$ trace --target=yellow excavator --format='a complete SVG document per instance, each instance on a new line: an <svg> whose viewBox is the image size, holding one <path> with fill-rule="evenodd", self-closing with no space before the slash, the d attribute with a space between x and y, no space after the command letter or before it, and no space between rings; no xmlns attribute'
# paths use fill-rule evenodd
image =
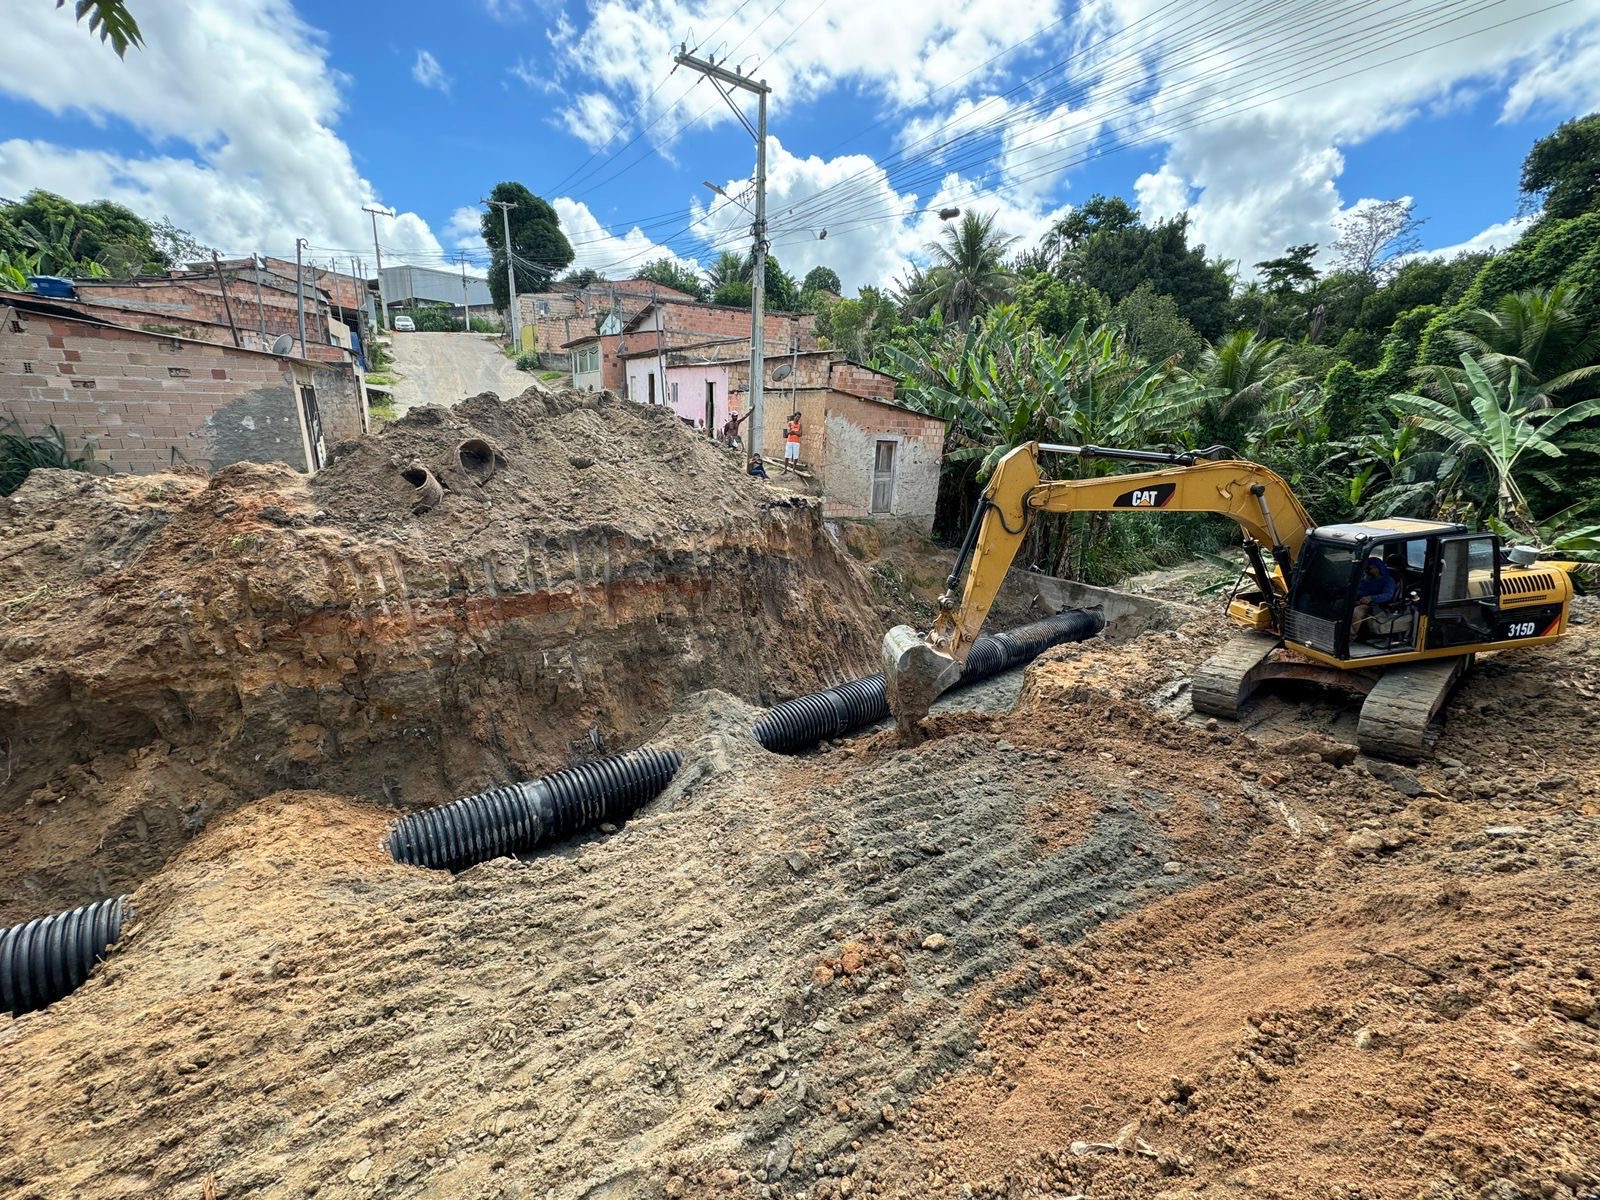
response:
<svg viewBox="0 0 1600 1200"><path fill-rule="evenodd" d="M910 735L938 695L953 683L1037 514L1087 512L1209 512L1231 516L1243 530L1248 572L1228 603L1228 618L1243 630L1200 668L1192 683L1193 708L1203 714L1235 719L1250 696L1267 681L1289 678L1339 686L1363 696L1357 734L1360 747L1370 754L1413 761L1424 753L1452 688L1478 653L1551 642L1565 634L1573 588L1567 562L1540 560L1530 547L1503 548L1496 534L1471 532L1462 524L1398 518L1316 527L1281 476L1224 448L1181 453L1031 443L1007 453L994 470L949 578L930 632L897 625L884 639L883 658L889 703L902 732ZM1167 466L1163 469L1063 481L1041 482L1041 453Z"/></svg>

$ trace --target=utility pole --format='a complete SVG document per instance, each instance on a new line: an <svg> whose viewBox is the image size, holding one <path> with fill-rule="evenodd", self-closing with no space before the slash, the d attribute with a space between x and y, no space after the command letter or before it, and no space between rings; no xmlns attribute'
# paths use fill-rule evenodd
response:
<svg viewBox="0 0 1600 1200"><path fill-rule="evenodd" d="M363 206L362 211L371 214L379 291L379 329L387 328L386 300L384 294L381 254L376 224L376 216L381 215L391 219L396 215L393 211L379 207Z"/></svg>
<svg viewBox="0 0 1600 1200"><path fill-rule="evenodd" d="M515 285L513 253L509 228L509 210L518 206L513 202L495 201L486 199L479 202L489 206L499 207L502 213L504 236L504 247L508 280L509 312L509 324L514 349L520 352L521 348L520 335L520 321L517 309L517 294Z"/></svg>
<svg viewBox="0 0 1600 1200"><path fill-rule="evenodd" d="M465 274L465 265L466 257L463 250L460 254L460 260L463 295L464 331L471 332L470 319L470 308L467 278Z"/></svg>
<svg viewBox="0 0 1600 1200"><path fill-rule="evenodd" d="M301 358L307 358L302 257L302 249L310 244L303 238L296 238L296 272L298 323Z"/></svg>
<svg viewBox="0 0 1600 1200"><path fill-rule="evenodd" d="M764 290L767 243L765 209L767 118L767 99L771 89L764 82L750 79L715 63L689 54L685 45L681 44L674 61L709 78L743 125L756 141L755 210L752 228L753 252L749 427L748 444L752 454L761 455L763 436L764 350ZM754 128L725 89L724 85L755 93L758 100L758 124Z"/></svg>
<svg viewBox="0 0 1600 1200"><path fill-rule="evenodd" d="M235 346L242 346L238 329L235 323L227 288L227 284L221 268L218 253L213 249L212 254L213 264L221 293L227 319Z"/></svg>
<svg viewBox="0 0 1600 1200"><path fill-rule="evenodd" d="M264 259L258 263L258 255L252 251L252 265L255 279L258 314L258 332L263 339L265 338L264 308L262 294L262 282L261 277L264 271Z"/></svg>

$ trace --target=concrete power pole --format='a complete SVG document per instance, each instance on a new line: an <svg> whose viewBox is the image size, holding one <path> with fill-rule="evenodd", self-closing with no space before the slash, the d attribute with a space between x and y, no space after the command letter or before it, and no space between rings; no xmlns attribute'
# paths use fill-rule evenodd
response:
<svg viewBox="0 0 1600 1200"><path fill-rule="evenodd" d="M517 308L517 294L515 284L513 253L509 228L509 210L518 206L513 202L495 201L486 199L479 202L487 206L499 207L502 213L504 236L504 247L508 280L509 312L509 325L514 349L520 352L520 320Z"/></svg>
<svg viewBox="0 0 1600 1200"><path fill-rule="evenodd" d="M764 291L766 252L768 248L765 211L767 117L767 99L771 89L763 82L750 79L708 60L697 58L681 46L674 62L698 72L710 79L756 142L755 209L752 229L753 251L749 429L747 443L752 454L762 454L764 381ZM723 84L757 94L758 102L758 120L754 128L723 88Z"/></svg>
<svg viewBox="0 0 1600 1200"><path fill-rule="evenodd" d="M371 214L379 291L379 329L387 329L386 301L382 273L381 249L379 243L375 217L382 215L391 219L396 215L392 210L364 205L362 211Z"/></svg>
<svg viewBox="0 0 1600 1200"><path fill-rule="evenodd" d="M464 250L460 255L460 260L463 294L464 332L471 332L470 319L470 308L467 278L465 274L465 266L466 258Z"/></svg>
<svg viewBox="0 0 1600 1200"><path fill-rule="evenodd" d="M302 250L309 244L305 238L296 238L296 275L298 322L301 358L307 357L305 313L302 258Z"/></svg>

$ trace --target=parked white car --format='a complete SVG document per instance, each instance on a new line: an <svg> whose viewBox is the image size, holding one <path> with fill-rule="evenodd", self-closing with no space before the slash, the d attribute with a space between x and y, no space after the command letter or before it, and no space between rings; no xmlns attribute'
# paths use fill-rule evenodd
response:
<svg viewBox="0 0 1600 1200"><path fill-rule="evenodd" d="M415 332L416 328L414 320L410 316L400 315L393 318L393 330L399 332Z"/></svg>

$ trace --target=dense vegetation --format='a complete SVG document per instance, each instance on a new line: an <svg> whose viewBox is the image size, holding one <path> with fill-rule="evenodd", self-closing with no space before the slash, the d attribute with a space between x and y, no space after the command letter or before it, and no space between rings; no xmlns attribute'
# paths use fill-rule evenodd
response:
<svg viewBox="0 0 1600 1200"><path fill-rule="evenodd" d="M892 291L863 287L855 298L818 304L819 329L833 344L902 378L901 401L949 421L938 525L949 536L963 529L987 474L1004 451L1030 439L1142 447L1228 447L1280 471L1320 522L1393 515L1437 516L1489 527L1555 551L1593 558L1600 546L1600 114L1569 123L1533 147L1521 177L1533 223L1505 250L1444 260L1417 256L1417 221L1408 202L1365 203L1346 214L1333 246L1298 245L1254 266L1257 280L1239 284L1239 267L1190 244L1185 218L1149 223L1122 199L1097 196L1075 210L1034 247L1015 247L982 214L966 213ZM1100 580L1180 557L1198 542L1227 543L1232 528L1206 518L1168 516L1116 524L1094 516L1038 528L1028 551L1044 569ZM1070 473L1112 469L1074 461L1053 466Z"/></svg>

